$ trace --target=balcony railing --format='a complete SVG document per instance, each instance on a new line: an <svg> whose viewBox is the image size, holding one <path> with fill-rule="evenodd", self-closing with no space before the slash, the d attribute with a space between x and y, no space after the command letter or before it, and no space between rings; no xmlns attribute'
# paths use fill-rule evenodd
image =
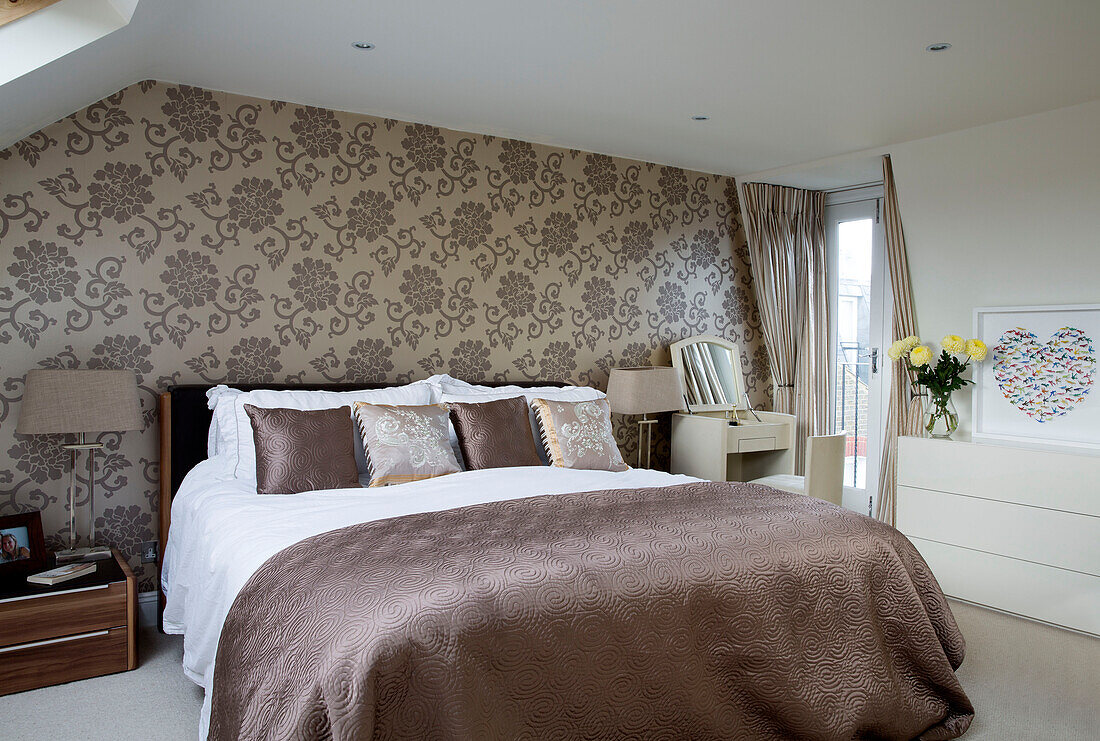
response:
<svg viewBox="0 0 1100 741"><path fill-rule="evenodd" d="M870 372L870 362L838 362L837 385L836 429L842 429L847 433L845 451L845 485L859 487L861 474L865 477L868 415L861 407L861 403L866 406L869 393L867 382L860 378L861 372L868 377Z"/></svg>

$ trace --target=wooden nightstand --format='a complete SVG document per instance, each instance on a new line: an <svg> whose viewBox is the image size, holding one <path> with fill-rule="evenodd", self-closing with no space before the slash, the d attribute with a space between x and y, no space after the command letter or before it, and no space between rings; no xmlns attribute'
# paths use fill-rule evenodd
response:
<svg viewBox="0 0 1100 741"><path fill-rule="evenodd" d="M0 582L0 695L134 669L137 665L137 616L136 583L133 573L118 551L114 550L112 559L99 560L95 573L52 586L31 585L25 581L26 574L15 575Z"/></svg>

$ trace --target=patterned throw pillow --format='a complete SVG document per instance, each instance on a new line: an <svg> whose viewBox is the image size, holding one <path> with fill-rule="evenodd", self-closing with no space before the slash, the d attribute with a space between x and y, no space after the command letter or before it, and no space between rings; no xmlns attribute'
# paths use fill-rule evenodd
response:
<svg viewBox="0 0 1100 741"><path fill-rule="evenodd" d="M354 434L349 407L320 410L302 410L279 408L262 408L245 403L244 409L251 421L257 458L256 473L258 494L294 494L312 490L360 487L354 452Z"/></svg>
<svg viewBox="0 0 1100 741"><path fill-rule="evenodd" d="M355 416L362 434L370 477L369 487L385 486L430 478L461 471L449 442L448 411L444 405L398 406L357 402L355 406Z"/></svg>
<svg viewBox="0 0 1100 741"><path fill-rule="evenodd" d="M507 467L544 465L538 455L529 419L526 399L522 396L477 403L455 402L448 404L462 453L468 470Z"/></svg>
<svg viewBox="0 0 1100 741"><path fill-rule="evenodd" d="M508 398L523 397L528 403L535 398L554 400L581 401L606 397L604 393L594 388L573 386L557 387L524 387L514 386L494 387L474 386L468 383L466 391L456 390L458 387L442 381L440 401L445 404L460 403L479 403ZM533 408L529 408L528 413L532 435L542 465L549 465L549 460L544 447L541 443L539 427ZM458 447L457 433L452 430L452 447Z"/></svg>
<svg viewBox="0 0 1100 741"><path fill-rule="evenodd" d="M538 398L531 401L542 430L544 443L549 453L551 465L559 467L592 470L624 471L630 468L624 462L613 435L610 417L610 407L606 399L573 402L542 399Z"/></svg>

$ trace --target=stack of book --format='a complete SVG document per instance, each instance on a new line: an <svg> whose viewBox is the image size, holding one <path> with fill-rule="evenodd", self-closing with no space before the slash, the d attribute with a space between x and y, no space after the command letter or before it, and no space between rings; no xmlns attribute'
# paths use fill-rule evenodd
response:
<svg viewBox="0 0 1100 741"><path fill-rule="evenodd" d="M82 562L69 564L26 577L29 583L44 585L53 585L95 572L97 564L93 562Z"/></svg>

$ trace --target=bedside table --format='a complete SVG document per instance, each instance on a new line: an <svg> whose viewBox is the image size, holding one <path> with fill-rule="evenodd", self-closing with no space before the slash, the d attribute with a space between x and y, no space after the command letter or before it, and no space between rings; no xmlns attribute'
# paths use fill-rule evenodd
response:
<svg viewBox="0 0 1100 741"><path fill-rule="evenodd" d="M113 558L99 560L94 573L52 586L33 585L26 582L26 574L13 575L0 582L0 695L134 669L137 665L137 617L136 582L131 569L118 551L113 549Z"/></svg>

